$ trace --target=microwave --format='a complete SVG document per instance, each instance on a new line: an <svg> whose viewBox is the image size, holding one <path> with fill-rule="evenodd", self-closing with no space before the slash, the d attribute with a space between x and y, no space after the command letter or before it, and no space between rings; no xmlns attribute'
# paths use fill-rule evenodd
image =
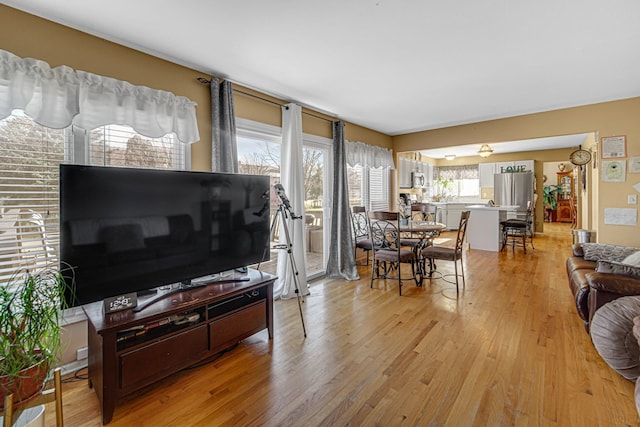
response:
<svg viewBox="0 0 640 427"><path fill-rule="evenodd" d="M419 188L421 189L426 187L426 181L425 174L421 172L412 172L412 188Z"/></svg>

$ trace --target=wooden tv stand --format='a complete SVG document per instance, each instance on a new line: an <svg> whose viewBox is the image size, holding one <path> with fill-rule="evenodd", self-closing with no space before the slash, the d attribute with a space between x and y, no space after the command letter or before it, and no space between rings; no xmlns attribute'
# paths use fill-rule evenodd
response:
<svg viewBox="0 0 640 427"><path fill-rule="evenodd" d="M103 424L110 423L118 399L183 369L212 357L242 340L266 328L268 332L269 339L273 339L273 284L276 276L250 269L246 274L235 273L235 277L249 277L248 281L211 284L171 294L159 299L139 312L131 309L105 315L102 302L91 303L83 307L88 319L88 368L89 386L94 388L100 402Z"/></svg>

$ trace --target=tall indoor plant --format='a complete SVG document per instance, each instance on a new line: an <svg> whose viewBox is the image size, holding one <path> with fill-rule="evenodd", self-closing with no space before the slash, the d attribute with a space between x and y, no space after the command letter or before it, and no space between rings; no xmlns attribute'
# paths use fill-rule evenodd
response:
<svg viewBox="0 0 640 427"><path fill-rule="evenodd" d="M56 268L45 267L34 271L26 269L17 271L8 282L0 285L0 408L6 394L13 393L15 403L27 400L39 391L54 363L58 361L61 353L61 310L66 308L64 294L68 286L62 272Z"/></svg>
<svg viewBox="0 0 640 427"><path fill-rule="evenodd" d="M545 218L550 220L552 215L551 212L557 210L557 196L560 192L562 187L558 185L548 185L543 188L543 200L545 212Z"/></svg>

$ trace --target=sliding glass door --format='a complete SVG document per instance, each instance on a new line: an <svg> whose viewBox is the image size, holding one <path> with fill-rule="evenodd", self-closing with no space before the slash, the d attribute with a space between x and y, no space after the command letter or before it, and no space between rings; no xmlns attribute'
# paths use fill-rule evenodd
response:
<svg viewBox="0 0 640 427"><path fill-rule="evenodd" d="M327 196L331 194L330 175L331 177L331 142L327 139L305 134L303 149L303 173L305 196L305 210L303 218L305 234L306 274L309 279L324 274L328 252L329 212L330 201ZM281 137L279 128L244 120L238 120L238 154L239 172L270 176L272 185L280 182L280 153ZM260 266L261 270L276 274L277 257L286 255L286 251L270 249L270 261ZM277 197L271 192L271 215L272 221L278 206ZM273 243L279 241L280 224L276 222L273 235ZM304 212L296 212L299 216Z"/></svg>
<svg viewBox="0 0 640 427"><path fill-rule="evenodd" d="M331 144L324 138L306 136L304 141L303 154L304 161L305 215L305 226L307 246L306 250L307 260L307 276L312 277L324 274L328 255L329 244L328 239L330 228L330 212L332 188L330 177L332 168L332 157Z"/></svg>

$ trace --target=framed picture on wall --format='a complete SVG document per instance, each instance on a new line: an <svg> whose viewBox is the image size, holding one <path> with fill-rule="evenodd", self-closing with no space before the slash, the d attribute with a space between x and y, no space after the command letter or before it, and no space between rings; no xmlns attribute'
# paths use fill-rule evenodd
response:
<svg viewBox="0 0 640 427"><path fill-rule="evenodd" d="M602 174L601 175L601 182L625 182L626 168L626 161L622 160L603 160L601 163Z"/></svg>
<svg viewBox="0 0 640 427"><path fill-rule="evenodd" d="M631 173L640 173L640 157L630 157L629 160L629 168L628 172Z"/></svg>
<svg viewBox="0 0 640 427"><path fill-rule="evenodd" d="M626 157L626 136L621 136L603 137L601 140L601 145L602 159L621 158Z"/></svg>

